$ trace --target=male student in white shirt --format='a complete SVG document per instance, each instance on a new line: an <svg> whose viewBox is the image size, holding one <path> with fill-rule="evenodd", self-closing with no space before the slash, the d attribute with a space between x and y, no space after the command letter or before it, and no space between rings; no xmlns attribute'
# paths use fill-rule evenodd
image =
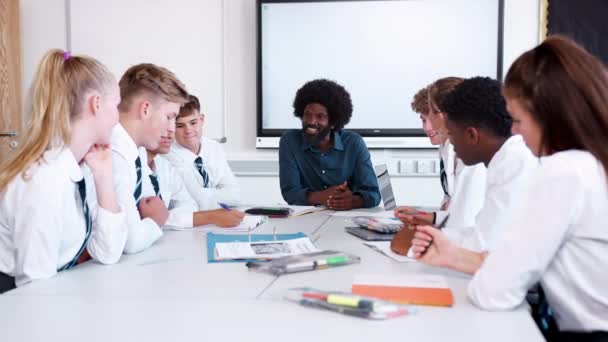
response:
<svg viewBox="0 0 608 342"><path fill-rule="evenodd" d="M482 207L485 194L486 176L486 167L481 163L473 165L465 165L455 152L453 146L448 138L447 130L445 124L445 113L440 109L447 96L465 79L457 77L445 77L437 80L428 86L420 90L415 96L411 105L413 110L419 114L425 132L429 138L431 145L439 145L440 167L440 179L444 196L439 210L432 213L419 213L416 208L405 206L395 209L395 214L399 214L413 224L425 224L442 225L449 221L449 225L466 227L475 225L475 218Z"/></svg>
<svg viewBox="0 0 608 342"><path fill-rule="evenodd" d="M201 113L199 100L191 94L187 103L182 107L176 120L176 130L175 135L177 143L172 146L170 153L165 156L180 173L188 191L197 204L199 210L207 210L219 208L221 203L232 206L238 205L240 201L240 191L238 183L227 162L220 144L212 140L202 136L202 132L205 116Z"/></svg>
<svg viewBox="0 0 608 342"><path fill-rule="evenodd" d="M186 89L173 73L166 69L152 64L139 64L128 69L119 82L121 97L119 108L120 115L119 124L115 127L112 138L113 172L114 186L119 202L126 212L129 229L124 253L136 253L147 248L162 236L161 227L166 223L169 213L162 200L145 190L152 187L145 184L150 181L146 171L147 160L145 153L140 157L138 149L142 147L153 150L160 144L161 137L178 114L180 106L188 99Z"/></svg>
<svg viewBox="0 0 608 342"><path fill-rule="evenodd" d="M168 160L162 157L169 152L174 141L175 125L173 121L163 136L157 150L146 150L147 155L150 183L145 183L151 185L154 193L162 199L169 211L169 216L165 224L167 226L186 228L211 224L226 228L237 226L242 220L244 216L244 212L234 209L220 209L201 211L198 210L198 206L192 198L186 188L182 178L176 169L172 166Z"/></svg>
<svg viewBox="0 0 608 342"><path fill-rule="evenodd" d="M443 109L446 114L446 126L456 153L467 166L482 162L487 168L485 196L483 206L475 220L475 226L470 228L468 232L461 230L467 227L458 227L448 224L445 231L458 230L464 235L463 245L477 251L490 250L500 238L510 217L523 210L520 199L522 193L526 192L538 162L524 142L521 135L511 135L512 120L506 108L506 103L502 95L500 82L487 77L474 77L464 81L451 92L443 103Z"/></svg>
<svg viewBox="0 0 608 342"><path fill-rule="evenodd" d="M446 114L446 126L456 153L466 165L482 163L487 167L486 189L483 206L476 217L474 226L456 226L449 223L444 230L453 241L470 249L480 251L491 249L500 238L510 217L522 210L520 197L526 190L538 162L524 142L521 136L511 134L512 120L506 109L506 104L501 92L501 85L498 81L485 77L475 77L465 80L450 93L442 105L442 109Z"/></svg>

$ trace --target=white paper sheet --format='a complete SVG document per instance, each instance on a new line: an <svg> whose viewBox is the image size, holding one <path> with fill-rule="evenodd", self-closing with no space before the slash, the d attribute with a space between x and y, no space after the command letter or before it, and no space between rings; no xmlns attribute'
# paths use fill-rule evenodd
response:
<svg viewBox="0 0 608 342"><path fill-rule="evenodd" d="M217 243L215 247L215 256L217 260L236 259L271 259L285 256L296 255L320 251L312 242L309 237L295 239L246 242L231 242Z"/></svg>
<svg viewBox="0 0 608 342"><path fill-rule="evenodd" d="M390 247L390 241L371 241L369 242L363 242L363 244L384 255L397 262L403 263L408 262L417 262L413 257L400 255L393 252ZM407 255L411 255L411 249L409 254Z"/></svg>
<svg viewBox="0 0 608 342"><path fill-rule="evenodd" d="M245 215L241 223L237 226L229 228L224 228L214 225L209 225L199 226L191 228L186 228L167 226L163 228L167 229L181 231L189 231L196 230L194 231L215 232L220 232L224 233L229 232L248 232L250 227L252 231L260 225L267 221L267 216L257 215Z"/></svg>

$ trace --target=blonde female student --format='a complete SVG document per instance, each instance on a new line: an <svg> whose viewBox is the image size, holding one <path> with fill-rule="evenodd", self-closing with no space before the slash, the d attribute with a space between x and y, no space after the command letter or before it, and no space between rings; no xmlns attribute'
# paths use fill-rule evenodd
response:
<svg viewBox="0 0 608 342"><path fill-rule="evenodd" d="M28 135L21 149L0 167L0 293L37 279L47 278L90 258L105 264L117 262L123 250L127 234L125 219L115 197L112 184L111 150L108 146L112 129L118 120L119 87L112 74L96 60L82 56L71 56L69 52L51 50L43 58L38 67L31 89L31 109L29 115Z"/></svg>
<svg viewBox="0 0 608 342"><path fill-rule="evenodd" d="M578 45L564 37L552 36L537 47L525 53L514 62L506 77L503 90L513 122L513 133L521 134L531 151L540 158L540 164L528 191L520 195L528 210L513 219L495 248L491 252L476 253L453 245L440 230L427 226L418 226L413 243L415 255L422 261L434 265L447 267L474 275L468 287L469 298L479 307L489 310L506 310L515 308L522 303L529 288L539 281L557 325L557 332L545 332L548 340L565 341L608 341L608 230L605 225L608 209L608 75L602 63Z"/></svg>
<svg viewBox="0 0 608 342"><path fill-rule="evenodd" d="M405 206L395 209L395 216L408 223L443 225L447 224L451 226L466 227L475 225L475 218L483 206L486 178L486 167L482 164L467 166L456 156L454 149L448 138L447 130L445 124L445 116L441 107L446 98L458 85L462 83L463 79L458 77L446 77L437 80L419 91L414 97L412 104L412 109L420 114L424 132L429 138L432 145L439 146L440 168L440 180L444 195L441 205L440 210L433 213L418 213L415 208Z"/></svg>

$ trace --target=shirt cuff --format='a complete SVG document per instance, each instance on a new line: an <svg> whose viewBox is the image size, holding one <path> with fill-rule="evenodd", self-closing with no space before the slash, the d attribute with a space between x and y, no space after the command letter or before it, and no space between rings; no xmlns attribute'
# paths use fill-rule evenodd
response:
<svg viewBox="0 0 608 342"><path fill-rule="evenodd" d="M87 250L93 259L103 264L112 264L118 262L123 252L127 237L128 232L126 222L126 216L122 209L117 213L111 212L101 207L98 207L92 233L91 238L87 246Z"/></svg>

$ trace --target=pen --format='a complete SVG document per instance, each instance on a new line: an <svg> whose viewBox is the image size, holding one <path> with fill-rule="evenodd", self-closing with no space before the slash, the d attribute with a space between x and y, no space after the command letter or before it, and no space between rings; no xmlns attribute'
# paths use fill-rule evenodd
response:
<svg viewBox="0 0 608 342"><path fill-rule="evenodd" d="M220 202L218 202L218 205L222 208L228 211L232 211L231 210L230 206L224 203Z"/></svg>
<svg viewBox="0 0 608 342"><path fill-rule="evenodd" d="M371 317L372 311L370 310L344 307L333 305L324 301L311 299L301 299L299 302L301 305L311 307L320 308L328 310L345 314L365 318Z"/></svg>

